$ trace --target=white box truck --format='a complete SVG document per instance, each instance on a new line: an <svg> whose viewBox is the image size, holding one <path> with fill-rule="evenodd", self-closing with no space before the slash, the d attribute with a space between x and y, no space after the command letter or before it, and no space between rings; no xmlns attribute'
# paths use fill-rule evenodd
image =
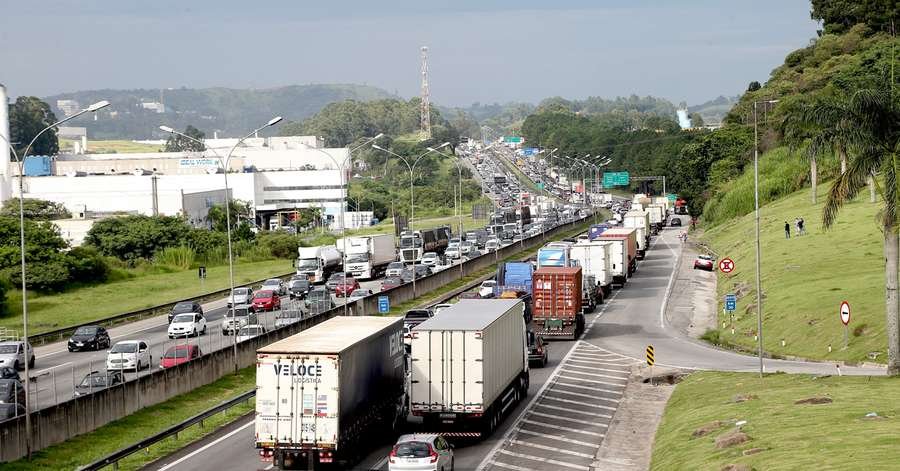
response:
<svg viewBox="0 0 900 471"><path fill-rule="evenodd" d="M406 416L406 359L402 335L403 319L398 317L353 316L332 318L302 332L257 350L255 441L261 457L282 469L313 469L320 466L336 465L338 469L350 469L357 457L364 456L367 449L382 441L384 432L400 425Z"/></svg>
<svg viewBox="0 0 900 471"><path fill-rule="evenodd" d="M649 219L651 226L651 230L653 234L657 234L661 230L664 225L665 221L665 210L663 206L655 203L647 206L646 210L649 214Z"/></svg>
<svg viewBox="0 0 900 471"><path fill-rule="evenodd" d="M354 277L365 280L377 278L383 274L388 264L397 260L397 256L394 238L392 234L379 234L381 235L357 236L343 238L336 240L336 246L339 251L343 252L346 257L347 271L352 273Z"/></svg>
<svg viewBox="0 0 900 471"><path fill-rule="evenodd" d="M505 413L526 396L529 384L528 354L523 301L515 299L463 299L411 330L411 364L410 409L413 415L422 417L425 429L437 431L450 436L486 436L497 428Z"/></svg>
<svg viewBox="0 0 900 471"><path fill-rule="evenodd" d="M610 242L610 268L612 276L612 282L611 286L614 288L620 288L624 286L628 279L632 276L632 272L628 258L628 250L627 245L628 241L625 239L607 239L606 242Z"/></svg>
<svg viewBox="0 0 900 471"><path fill-rule="evenodd" d="M630 228L635 228L637 232L637 258L642 259L644 258L650 238L650 220L649 211L639 210L630 210L624 216L623 227Z"/></svg>
<svg viewBox="0 0 900 471"><path fill-rule="evenodd" d="M604 299L611 294L613 279L612 258L613 246L616 242L595 240L596 241L580 240L570 248L570 256L573 261L577 261L578 265L582 267L582 272L584 277L592 276L595 283L602 289Z"/></svg>
<svg viewBox="0 0 900 471"><path fill-rule="evenodd" d="M333 272L340 272L342 265L342 256L335 246L331 245L327 246L307 247L298 247L298 258L296 264L296 273L307 275L311 283L324 283Z"/></svg>

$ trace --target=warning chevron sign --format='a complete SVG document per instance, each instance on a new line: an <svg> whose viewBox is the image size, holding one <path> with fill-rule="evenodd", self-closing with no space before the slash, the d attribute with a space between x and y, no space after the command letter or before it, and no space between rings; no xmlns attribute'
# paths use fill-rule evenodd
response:
<svg viewBox="0 0 900 471"><path fill-rule="evenodd" d="M646 359L648 366L653 366L655 363L655 359L654 348L652 345L648 345L646 349Z"/></svg>

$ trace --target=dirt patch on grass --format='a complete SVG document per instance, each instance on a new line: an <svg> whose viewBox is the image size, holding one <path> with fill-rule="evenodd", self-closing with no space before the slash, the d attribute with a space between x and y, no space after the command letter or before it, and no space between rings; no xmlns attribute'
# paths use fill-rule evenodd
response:
<svg viewBox="0 0 900 471"><path fill-rule="evenodd" d="M741 453L745 456L747 456L759 453L765 450L762 448L751 448L746 450L745 450Z"/></svg>
<svg viewBox="0 0 900 471"><path fill-rule="evenodd" d="M724 425L723 422L717 420L703 425L696 429L692 432L692 437L701 437L719 429Z"/></svg>
<svg viewBox="0 0 900 471"><path fill-rule="evenodd" d="M715 445L717 449L727 448L744 443L750 440L750 437L745 433L738 431L734 431L715 438Z"/></svg>
<svg viewBox="0 0 900 471"><path fill-rule="evenodd" d="M828 404L833 402L832 398L826 397L809 397L811 398L799 399L794 402L795 405L808 404Z"/></svg>
<svg viewBox="0 0 900 471"><path fill-rule="evenodd" d="M733 403L740 403L758 399L758 396L751 394L738 394L733 397L732 400Z"/></svg>
<svg viewBox="0 0 900 471"><path fill-rule="evenodd" d="M729 464L721 468L721 471L752 471L752 466L745 464Z"/></svg>

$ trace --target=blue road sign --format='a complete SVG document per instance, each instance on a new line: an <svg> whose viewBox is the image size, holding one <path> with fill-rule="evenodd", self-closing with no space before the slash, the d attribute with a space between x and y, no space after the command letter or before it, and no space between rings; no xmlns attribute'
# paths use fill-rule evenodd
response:
<svg viewBox="0 0 900 471"><path fill-rule="evenodd" d="M390 310L390 301L388 296L378 296L378 307L379 313L388 313Z"/></svg>
<svg viewBox="0 0 900 471"><path fill-rule="evenodd" d="M726 311L732 312L736 310L736 295L734 294L726 294L725 299L725 307Z"/></svg>

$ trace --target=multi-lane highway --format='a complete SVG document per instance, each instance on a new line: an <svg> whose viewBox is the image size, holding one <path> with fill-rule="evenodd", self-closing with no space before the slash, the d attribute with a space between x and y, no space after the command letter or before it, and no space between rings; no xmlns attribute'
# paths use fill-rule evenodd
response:
<svg viewBox="0 0 900 471"><path fill-rule="evenodd" d="M587 328L580 340L551 343L551 360L546 368L532 369L529 395L507 417L500 428L491 436L477 443L460 443L455 450L456 469L527 470L589 469L619 404L632 365L643 361L643 352L648 344L654 345L658 364L687 369L707 369L737 371L756 371L759 365L756 358L710 347L688 338L669 325L664 314L664 300L681 294L671 292L682 245L677 236L680 230L669 228L656 237L635 276L605 304L586 316ZM269 469L269 464L261 462L254 448L252 418L247 418L195 444L150 466L152 470L191 469ZM766 371L817 373L835 373L835 365L766 359ZM373 450L356 469L386 469L386 458L392 444L387 436L384 443L372 443ZM858 368L844 367L842 374L878 374L884 372L876 368ZM695 276L715 276L698 271Z"/></svg>

